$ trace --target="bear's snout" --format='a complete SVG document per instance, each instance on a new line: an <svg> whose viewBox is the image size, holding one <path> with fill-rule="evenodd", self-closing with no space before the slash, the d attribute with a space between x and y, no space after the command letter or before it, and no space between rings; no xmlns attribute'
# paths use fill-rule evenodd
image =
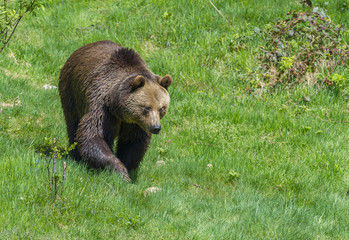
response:
<svg viewBox="0 0 349 240"><path fill-rule="evenodd" d="M159 124L154 124L156 125L152 125L150 129L150 132L153 134L159 134L159 133L161 129L161 125Z"/></svg>

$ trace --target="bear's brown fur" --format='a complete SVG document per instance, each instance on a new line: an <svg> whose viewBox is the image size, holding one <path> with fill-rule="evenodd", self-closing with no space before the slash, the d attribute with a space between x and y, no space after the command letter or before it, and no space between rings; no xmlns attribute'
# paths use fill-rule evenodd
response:
<svg viewBox="0 0 349 240"><path fill-rule="evenodd" d="M59 81L59 90L67 127L70 145L77 141L77 146L72 155L78 160L82 159L92 167L110 168L121 174L125 180L130 181L128 171L137 168L145 153L150 142L152 133L157 134L161 130L160 120L165 114L168 108L170 98L167 89L172 82L171 76L167 75L162 78L152 73L146 64L138 54L130 49L124 48L111 41L99 41L82 47L74 52L67 61L61 71ZM112 150L115 138L117 138L116 151L116 157Z"/></svg>

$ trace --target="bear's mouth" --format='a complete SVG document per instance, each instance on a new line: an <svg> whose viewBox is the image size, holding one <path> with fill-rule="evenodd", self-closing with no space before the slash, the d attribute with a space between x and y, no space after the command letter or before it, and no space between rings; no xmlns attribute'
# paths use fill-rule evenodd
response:
<svg viewBox="0 0 349 240"><path fill-rule="evenodd" d="M139 125L146 133L151 134L159 134L161 130L161 125L159 124L156 124L152 125L147 125L145 126Z"/></svg>

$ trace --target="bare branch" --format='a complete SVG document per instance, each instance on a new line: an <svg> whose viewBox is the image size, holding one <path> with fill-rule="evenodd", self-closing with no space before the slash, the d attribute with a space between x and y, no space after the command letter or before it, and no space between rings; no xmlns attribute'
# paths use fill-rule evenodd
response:
<svg viewBox="0 0 349 240"><path fill-rule="evenodd" d="M64 162L63 176L62 181L62 192L63 194L65 181L66 175L66 162Z"/></svg>
<svg viewBox="0 0 349 240"><path fill-rule="evenodd" d="M10 40L16 29L19 23L23 16L20 16L18 20L17 20L13 29L9 37L5 43L4 44L0 51L0 54L6 46ZM5 36L7 33L6 31Z"/></svg>
<svg viewBox="0 0 349 240"><path fill-rule="evenodd" d="M215 9L219 14L220 15L222 16L224 20L229 24L227 25L231 25L231 24L224 16L218 8L209 0L210 3Z"/></svg>
<svg viewBox="0 0 349 240"><path fill-rule="evenodd" d="M54 137L53 142L54 151L53 162L52 178L54 189L54 193L56 197L57 189L57 179L55 166L56 164L57 152L55 148L56 148L56 137L55 139Z"/></svg>
<svg viewBox="0 0 349 240"><path fill-rule="evenodd" d="M11 33L7 40L5 42L3 46L0 51L0 53L2 52L4 48L5 48L12 37L19 23L26 13L30 11L31 10L33 6L36 1L37 0L33 0L31 3L31 5L25 10L23 14L19 16L19 17L16 21L13 28ZM1 41L4 37L6 40L7 33L9 32L10 28L3 34L2 38L1 36Z"/></svg>

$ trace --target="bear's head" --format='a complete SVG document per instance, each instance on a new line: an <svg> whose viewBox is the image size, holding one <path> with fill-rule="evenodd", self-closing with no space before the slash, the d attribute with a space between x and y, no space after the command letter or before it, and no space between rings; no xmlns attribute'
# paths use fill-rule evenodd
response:
<svg viewBox="0 0 349 240"><path fill-rule="evenodd" d="M148 133L157 134L160 132L161 128L160 119L162 119L166 113L169 106L170 99L169 94L167 89L172 84L172 78L169 74L163 77L157 77L157 80L155 81L148 79L145 76L139 75L132 79L131 80L131 85L130 89L131 93L127 97L123 105L122 115L124 120L129 123L134 123L139 125L142 129Z"/></svg>

